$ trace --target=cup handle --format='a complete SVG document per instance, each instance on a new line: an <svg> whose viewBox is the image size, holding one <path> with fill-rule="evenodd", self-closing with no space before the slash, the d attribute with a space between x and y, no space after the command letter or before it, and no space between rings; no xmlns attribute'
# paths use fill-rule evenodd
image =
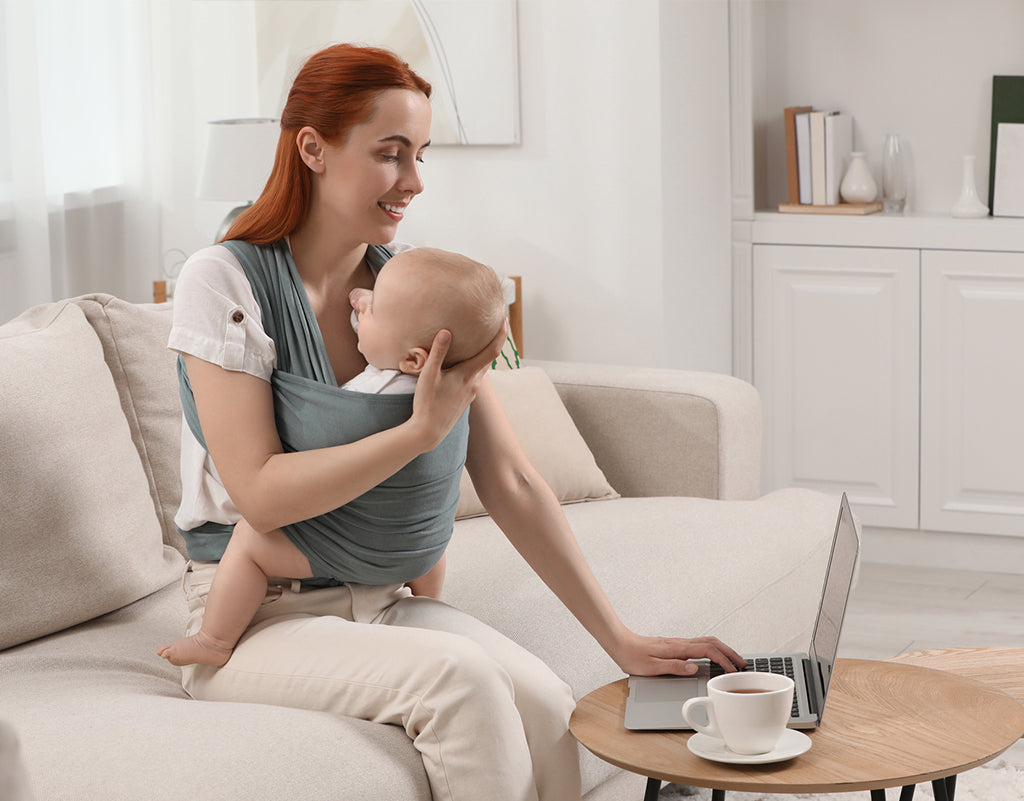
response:
<svg viewBox="0 0 1024 801"><path fill-rule="evenodd" d="M684 720L698 732L717 739L722 739L722 735L719 729L714 712L714 706L709 697L701 696L689 699L682 705L682 713ZM699 707L704 708L708 723L704 724L694 719L691 715L691 711Z"/></svg>

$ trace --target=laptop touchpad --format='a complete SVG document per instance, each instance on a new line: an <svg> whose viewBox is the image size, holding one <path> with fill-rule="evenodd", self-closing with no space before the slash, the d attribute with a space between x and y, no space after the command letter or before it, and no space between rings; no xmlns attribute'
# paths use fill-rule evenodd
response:
<svg viewBox="0 0 1024 801"><path fill-rule="evenodd" d="M637 685L634 697L636 701L643 703L660 702L676 702L681 703L690 698L700 696L700 682L691 678L645 678Z"/></svg>

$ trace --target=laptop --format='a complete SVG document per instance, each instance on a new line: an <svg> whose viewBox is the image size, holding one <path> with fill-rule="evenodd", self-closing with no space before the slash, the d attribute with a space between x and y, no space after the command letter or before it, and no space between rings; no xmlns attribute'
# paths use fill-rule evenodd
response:
<svg viewBox="0 0 1024 801"><path fill-rule="evenodd" d="M748 664L747 670L765 670L789 674L795 682L794 703L789 726L798 729L814 729L821 722L848 599L858 559L859 538L845 492L841 500L832 546L811 642L807 653L743 655ZM668 676L645 677L631 676L628 681L629 692L625 712L625 728L632 730L677 730L690 728L682 717L681 706L688 698L707 695L707 681L725 670L707 660L695 660L699 667L698 673L688 677Z"/></svg>

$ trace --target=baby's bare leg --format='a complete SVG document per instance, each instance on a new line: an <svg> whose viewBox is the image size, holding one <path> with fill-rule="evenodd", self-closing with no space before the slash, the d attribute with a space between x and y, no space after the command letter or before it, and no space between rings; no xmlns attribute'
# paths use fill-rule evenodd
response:
<svg viewBox="0 0 1024 801"><path fill-rule="evenodd" d="M423 596L440 599L444 581L446 568L446 555L442 554L441 558L435 566L429 572L418 578L407 583L414 596Z"/></svg>
<svg viewBox="0 0 1024 801"><path fill-rule="evenodd" d="M248 626L266 594L268 576L307 578L313 576L308 561L281 530L277 530L264 534L258 533L243 520L236 525L219 565L208 595L201 630L194 635L182 638L158 650L157 654L176 665L203 664L219 667L227 662L235 645Z"/></svg>

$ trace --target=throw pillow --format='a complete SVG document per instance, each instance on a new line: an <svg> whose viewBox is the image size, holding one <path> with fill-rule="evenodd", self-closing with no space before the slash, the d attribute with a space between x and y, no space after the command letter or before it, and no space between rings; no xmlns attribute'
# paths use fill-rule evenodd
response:
<svg viewBox="0 0 1024 801"><path fill-rule="evenodd" d="M105 360L119 394L122 408L150 486L150 493L162 525L164 542L184 553L184 543L173 520L180 503L180 443L182 418L176 371L176 354L166 347L172 316L172 304L133 304L109 295L94 295L75 299L75 303L82 309L101 343Z"/></svg>
<svg viewBox="0 0 1024 801"><path fill-rule="evenodd" d="M569 415L550 379L542 369L535 367L524 367L513 370L491 370L489 377L523 451L562 503L615 498L619 495L610 485ZM457 518L487 514L474 490L468 473L464 471L461 481Z"/></svg>
<svg viewBox="0 0 1024 801"><path fill-rule="evenodd" d="M150 497L149 487L100 344L79 306L65 301L33 309L0 328L0 440L4 445L0 462L0 495L4 500L4 523L0 548L0 649L55 632L127 605L171 583L181 574L182 556L162 543L161 528Z"/></svg>

